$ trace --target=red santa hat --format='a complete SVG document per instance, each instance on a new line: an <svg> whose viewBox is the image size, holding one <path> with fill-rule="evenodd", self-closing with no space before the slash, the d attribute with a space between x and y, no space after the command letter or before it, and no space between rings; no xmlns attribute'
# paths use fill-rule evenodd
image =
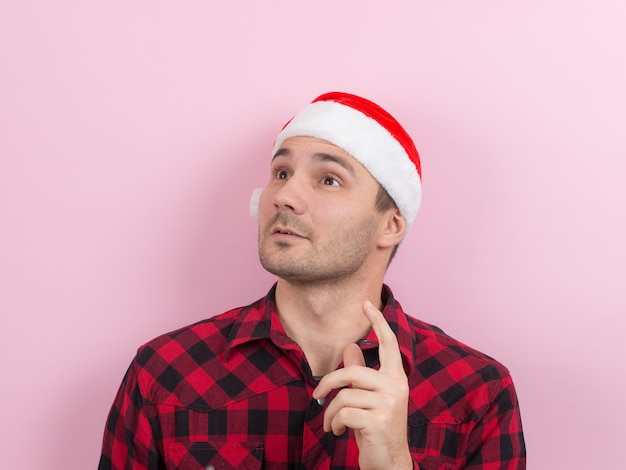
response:
<svg viewBox="0 0 626 470"><path fill-rule="evenodd" d="M411 138L401 125L387 112L375 103L358 96L340 92L331 92L318 97L287 123L277 137L272 154L276 153L284 141L291 137L300 136L309 136L325 140L341 148L361 163L389 194L406 220L408 232L418 212L421 202L421 169L419 155ZM258 191L251 204L251 213L256 216L259 193Z"/></svg>

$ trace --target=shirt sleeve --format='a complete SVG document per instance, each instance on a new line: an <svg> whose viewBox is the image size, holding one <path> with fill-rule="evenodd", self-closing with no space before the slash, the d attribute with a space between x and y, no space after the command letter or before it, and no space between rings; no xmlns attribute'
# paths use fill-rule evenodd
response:
<svg viewBox="0 0 626 470"><path fill-rule="evenodd" d="M145 398L140 389L138 381L138 373L140 368L135 359L131 364L122 382L108 416L104 433L101 455L98 470L151 470L159 468L159 460L155 438L155 423L149 412Z"/></svg>
<svg viewBox="0 0 626 470"><path fill-rule="evenodd" d="M518 401L513 383L509 382L508 386L502 390L469 436L465 469L498 470L503 469L512 470L524 470L526 466L526 452Z"/></svg>

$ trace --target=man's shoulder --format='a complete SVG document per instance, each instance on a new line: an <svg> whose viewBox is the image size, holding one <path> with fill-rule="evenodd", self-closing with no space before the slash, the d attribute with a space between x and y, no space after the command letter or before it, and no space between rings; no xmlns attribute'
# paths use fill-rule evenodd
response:
<svg viewBox="0 0 626 470"><path fill-rule="evenodd" d="M508 369L500 362L488 355L448 335L439 328L412 317L408 317L415 335L415 364L410 378L411 388L413 420L434 420L442 422L461 422L470 419L475 420L493 404L501 393L512 386L512 380Z"/></svg>
<svg viewBox="0 0 626 470"><path fill-rule="evenodd" d="M173 360L184 352L193 355L197 352L206 358L207 353L213 356L222 354L233 332L233 328L243 313L253 306L238 307L219 314L182 327L155 337L138 348L137 357L139 364L144 365L156 354L162 359L169 361Z"/></svg>
<svg viewBox="0 0 626 470"><path fill-rule="evenodd" d="M425 322L413 317L407 316L416 336L416 351L422 353L421 358L427 358L445 356L451 361L463 359L470 362L477 367L491 366L496 368L504 375L509 375L508 369L505 366L489 355L484 353L449 335L437 326ZM420 360L420 354L416 359Z"/></svg>
<svg viewBox="0 0 626 470"><path fill-rule="evenodd" d="M189 407L205 410L222 405L242 391L232 387L233 377L232 370L233 364L229 363L230 351L232 343L250 330L250 324L264 312L262 299L247 307L239 307L159 336L151 340L139 347L131 369L131 378L137 382L142 394L149 402ZM241 368L238 373L248 374L255 364ZM205 401L211 396L211 402Z"/></svg>

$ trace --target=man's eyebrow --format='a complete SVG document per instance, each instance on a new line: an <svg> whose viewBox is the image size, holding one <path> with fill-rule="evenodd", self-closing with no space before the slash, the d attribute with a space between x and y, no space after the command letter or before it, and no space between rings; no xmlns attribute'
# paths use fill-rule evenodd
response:
<svg viewBox="0 0 626 470"><path fill-rule="evenodd" d="M323 162L330 162L335 163L339 165L343 168L347 170L354 178L358 179L357 173L353 165L346 159L342 157L335 155L323 152L319 152L312 155L313 159ZM275 154L272 159L272 161L278 157L286 157L288 158L292 156L292 153L290 149L285 147L281 147Z"/></svg>
<svg viewBox="0 0 626 470"><path fill-rule="evenodd" d="M280 156L285 156L287 157L291 155L290 149L283 147L276 152L272 159L272 161L276 158Z"/></svg>
<svg viewBox="0 0 626 470"><path fill-rule="evenodd" d="M325 162L331 162L335 163L339 165L348 171L354 178L358 178L356 171L353 165L344 158L336 155L325 153L315 153L313 156L314 159Z"/></svg>

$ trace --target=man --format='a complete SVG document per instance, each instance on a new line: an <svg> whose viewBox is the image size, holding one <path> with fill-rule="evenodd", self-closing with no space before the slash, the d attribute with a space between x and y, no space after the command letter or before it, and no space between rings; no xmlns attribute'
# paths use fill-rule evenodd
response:
<svg viewBox="0 0 626 470"><path fill-rule="evenodd" d="M279 278L266 297L249 306L236 309L160 337L141 347L127 372L108 418L99 469L413 469L525 469L525 449L516 395L508 370L494 360L448 337L440 330L406 315L383 280L389 261L410 229L421 202L420 158L409 135L389 113L363 98L343 93L331 93L318 97L286 125L276 139L269 183L250 206L259 219L259 255L263 267Z"/></svg>

